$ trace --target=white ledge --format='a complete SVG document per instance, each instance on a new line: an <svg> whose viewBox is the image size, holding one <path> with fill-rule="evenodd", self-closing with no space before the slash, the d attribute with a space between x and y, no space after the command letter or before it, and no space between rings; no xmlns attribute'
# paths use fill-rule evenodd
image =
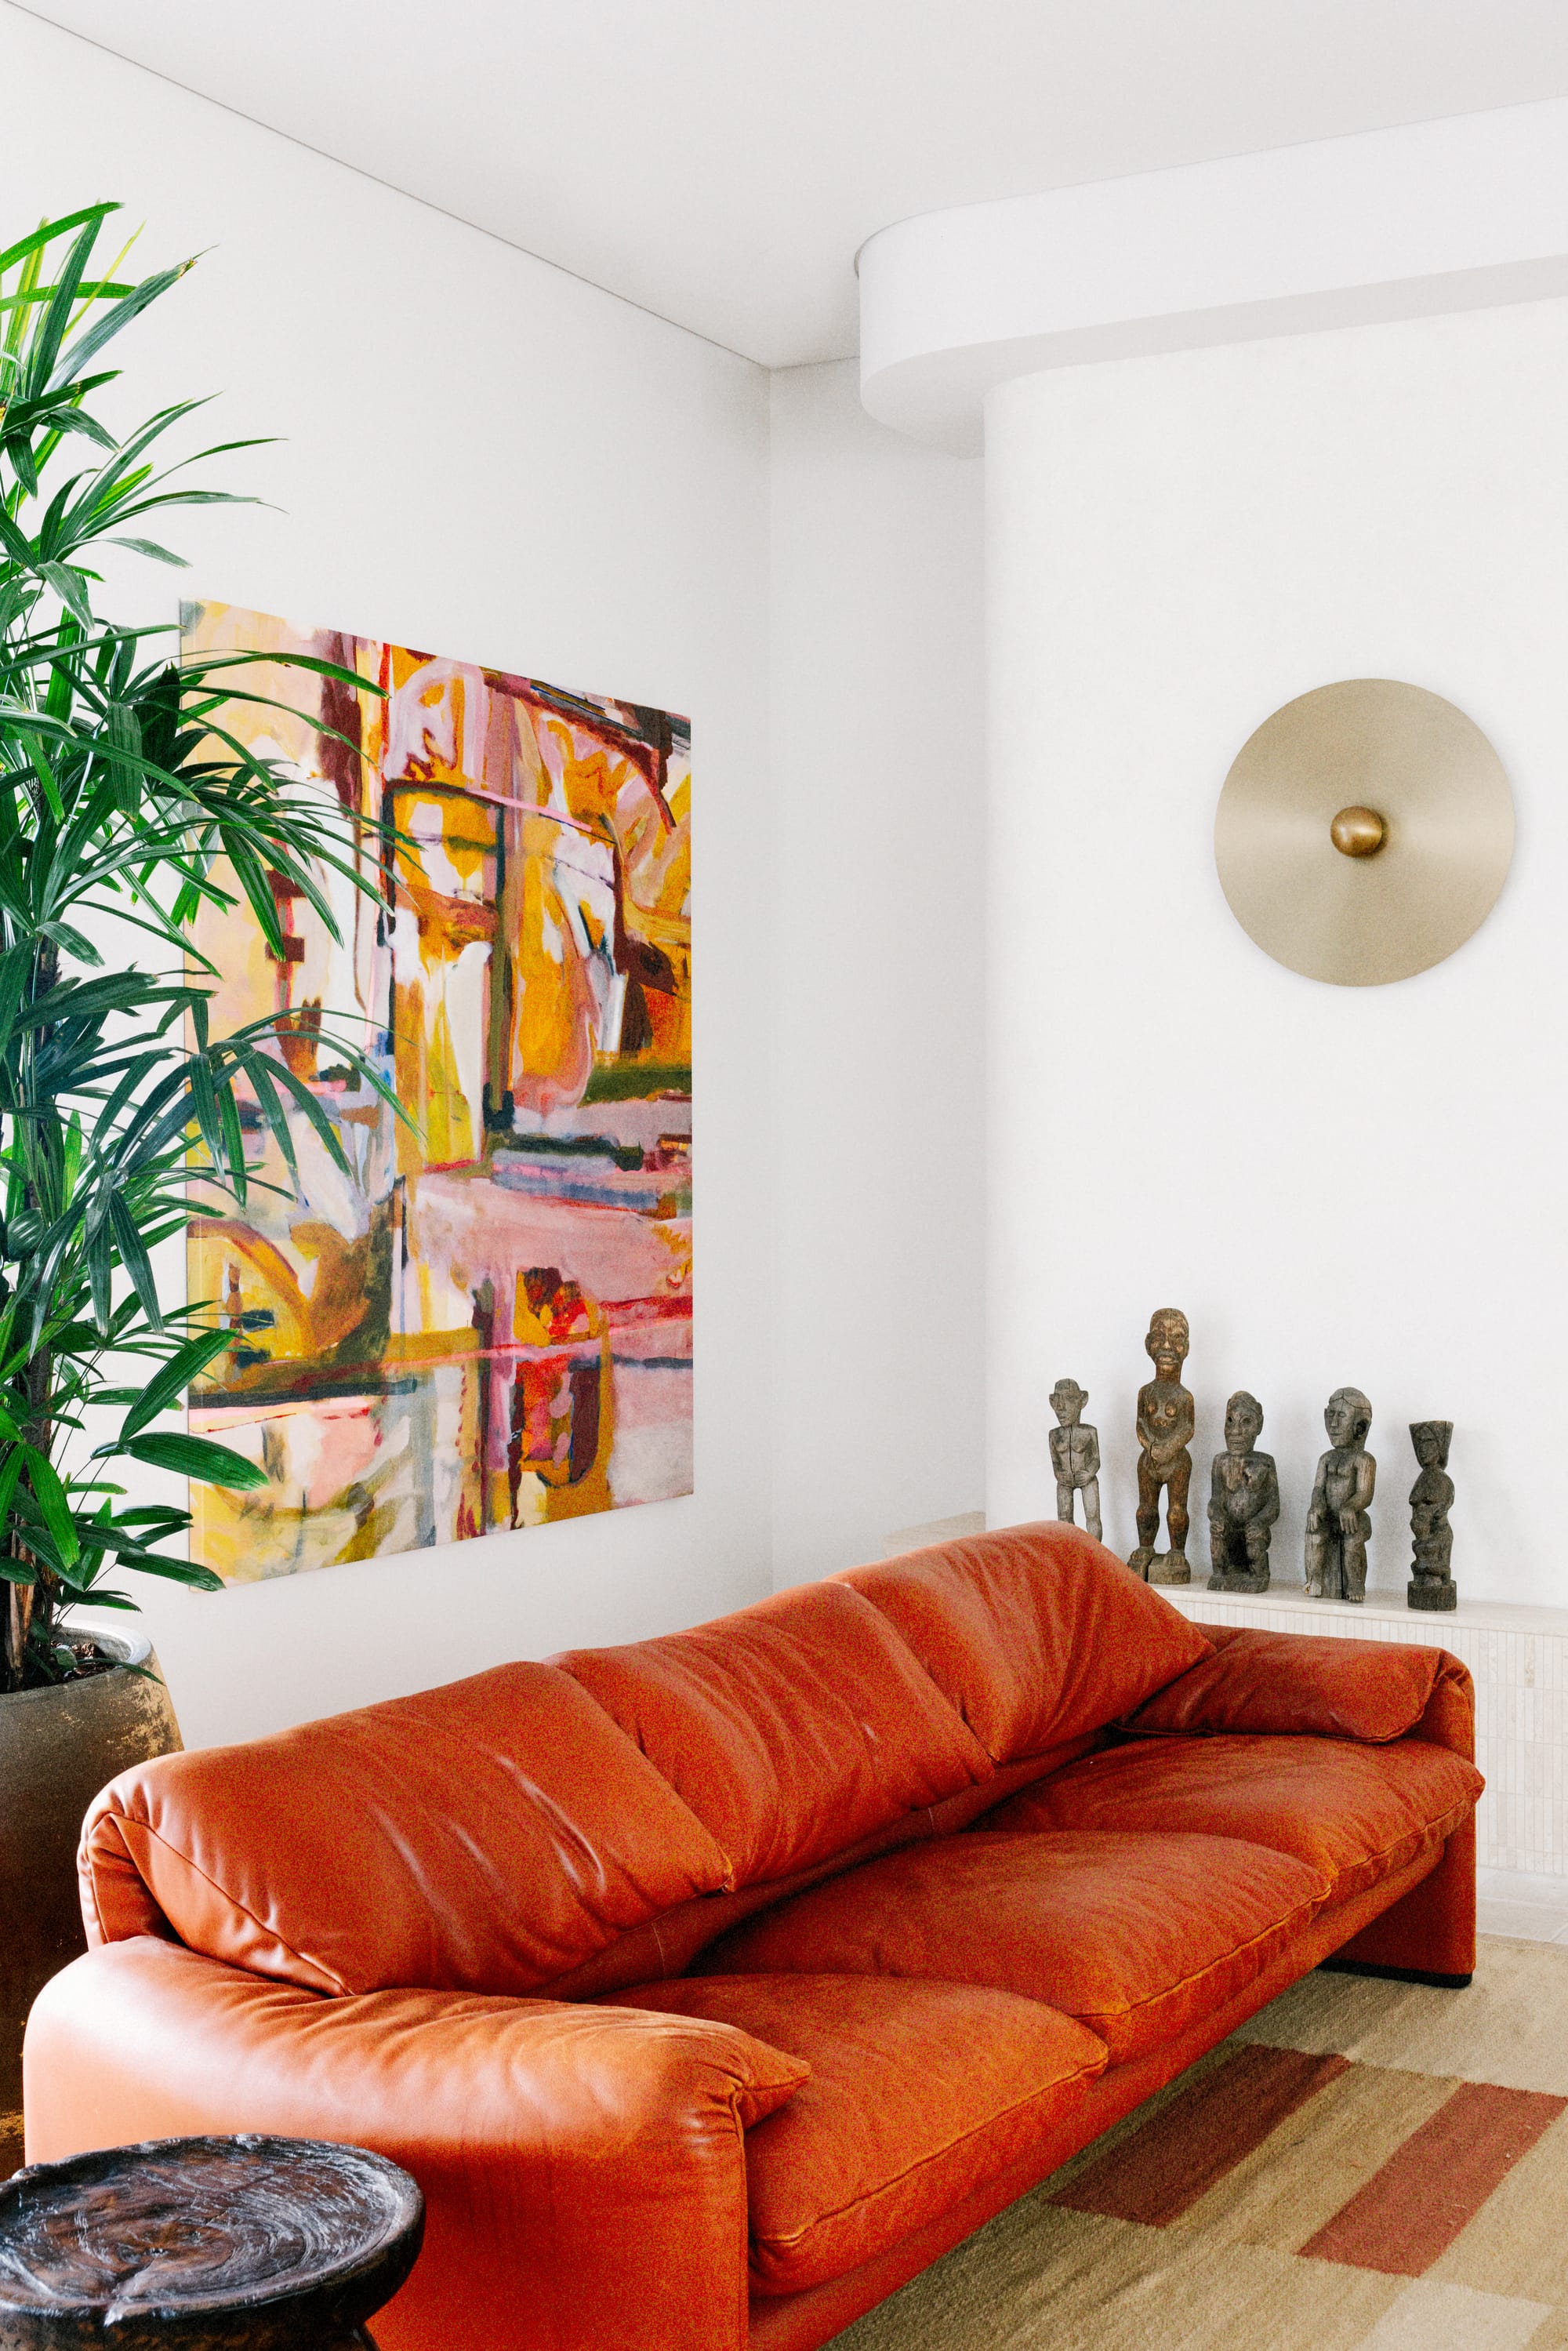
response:
<svg viewBox="0 0 1568 2351"><path fill-rule="evenodd" d="M1568 99L1551 100L926 214L879 231L860 255L862 402L877 420L964 455L981 450L985 394L1008 379L1059 366L1476 308L1568 293Z"/></svg>
<svg viewBox="0 0 1568 2351"><path fill-rule="evenodd" d="M1287 1613L1324 1619L1324 1631L1353 1635L1358 1625L1399 1624L1412 1640L1441 1642L1447 1630L1533 1634L1568 1641L1568 1609L1542 1604L1469 1600L1461 1593L1454 1611L1434 1612L1409 1609L1404 1589L1369 1589L1362 1604L1313 1599L1299 1585L1273 1583L1265 1594L1208 1591L1206 1577L1186 1586L1155 1586L1164 1597L1194 1615L1223 1611L1270 1615Z"/></svg>

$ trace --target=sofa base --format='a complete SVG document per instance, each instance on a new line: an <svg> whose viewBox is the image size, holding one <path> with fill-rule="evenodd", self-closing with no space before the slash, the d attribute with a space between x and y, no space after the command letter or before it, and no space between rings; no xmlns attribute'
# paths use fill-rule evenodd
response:
<svg viewBox="0 0 1568 2351"><path fill-rule="evenodd" d="M820 2347L1044 2179L1271 2001L1443 1869L1448 1846L1345 1901L1318 1913L1300 1937L1249 1986L1171 2043L1100 2076L1081 2105L1029 2157L978 2189L958 2207L846 2276L783 2298L751 2296L749 2351L821 2351ZM1463 1830L1448 1844L1466 1841Z"/></svg>
<svg viewBox="0 0 1568 2351"><path fill-rule="evenodd" d="M1448 1990L1468 1989L1473 1981L1473 1972L1452 1973L1352 1959L1334 1956L1319 1962L1320 1971L1337 1972L1375 1979L1407 1982Z"/></svg>

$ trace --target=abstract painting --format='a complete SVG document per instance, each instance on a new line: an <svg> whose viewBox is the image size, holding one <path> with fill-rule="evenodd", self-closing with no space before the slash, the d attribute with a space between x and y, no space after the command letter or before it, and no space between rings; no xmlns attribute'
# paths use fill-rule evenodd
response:
<svg viewBox="0 0 1568 2351"><path fill-rule="evenodd" d="M361 823L357 855L371 891L327 874L338 941L308 902L275 883L284 953L270 948L246 903L201 917L194 940L217 967L210 1014L214 1035L277 1011L281 1050L344 1146L347 1179L302 1112L289 1113L298 1174L291 1173L253 1102L246 1110L259 1178L243 1207L189 1219L189 1295L214 1303L234 1339L192 1398L191 1424L258 1461L268 1482L250 1493L195 1486L193 1554L232 1581L256 1580L674 1496L692 1490L690 727L669 712L208 602L183 610L186 648L267 655L236 674L246 691L284 707L231 705L226 723L252 747L331 791ZM333 1048L334 1036L359 1041L407 1116L400 1119ZM276 660L291 653L340 665L361 688Z"/></svg>

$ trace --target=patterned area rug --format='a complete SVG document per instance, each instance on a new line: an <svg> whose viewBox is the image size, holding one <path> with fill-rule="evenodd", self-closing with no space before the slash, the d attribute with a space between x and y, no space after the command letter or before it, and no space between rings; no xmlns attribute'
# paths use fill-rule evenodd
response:
<svg viewBox="0 0 1568 2351"><path fill-rule="evenodd" d="M1044 2184L835 2340L833 2351L1568 2351L1568 1948L1486 1938L1473 1987L1458 1993L1332 1974L1312 1974Z"/></svg>

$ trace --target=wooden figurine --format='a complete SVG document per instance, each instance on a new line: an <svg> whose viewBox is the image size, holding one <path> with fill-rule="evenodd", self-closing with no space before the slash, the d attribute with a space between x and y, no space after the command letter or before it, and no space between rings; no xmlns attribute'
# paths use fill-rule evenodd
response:
<svg viewBox="0 0 1568 2351"><path fill-rule="evenodd" d="M1270 1530L1280 1515L1281 1500L1274 1458L1257 1449L1265 1416L1253 1395L1241 1390L1228 1399L1225 1423L1225 1449L1213 1458L1208 1511L1211 1564L1209 1590L1255 1593L1269 1590Z"/></svg>
<svg viewBox="0 0 1568 2351"><path fill-rule="evenodd" d="M1375 1493L1375 1462L1364 1447L1373 1415L1369 1400L1357 1389L1344 1386L1333 1393L1323 1416L1332 1447L1320 1458L1306 1523L1306 1591L1310 1596L1361 1603L1364 1596L1367 1540L1371 1531L1369 1508Z"/></svg>
<svg viewBox="0 0 1568 2351"><path fill-rule="evenodd" d="M1457 1590L1451 1575L1452 1530L1448 1517L1455 1498L1455 1487L1447 1470L1453 1425L1448 1422L1431 1421L1410 1425L1410 1436L1421 1470L1409 1495L1413 1544L1412 1573L1407 1588L1407 1605L1413 1609L1445 1612L1457 1606Z"/></svg>
<svg viewBox="0 0 1568 2351"><path fill-rule="evenodd" d="M1191 1580L1185 1549L1189 1525L1187 1503L1192 1464L1188 1448L1195 1428L1194 1401L1179 1376L1190 1345L1187 1318L1176 1309L1161 1309L1153 1313L1145 1344L1156 1375L1139 1391L1135 1426L1139 1445L1137 1529L1138 1545L1128 1563L1134 1573L1150 1583L1184 1585ZM1155 1552L1161 1490L1166 1493L1169 1552L1162 1556Z"/></svg>
<svg viewBox="0 0 1568 2351"><path fill-rule="evenodd" d="M1051 1400L1059 1426L1050 1432L1050 1450L1055 1480L1058 1520L1074 1523L1076 1494L1083 1494L1085 1529L1095 1541L1103 1541L1103 1532L1098 1480L1101 1465L1097 1429L1081 1423L1088 1395L1071 1378L1061 1378L1051 1391Z"/></svg>

